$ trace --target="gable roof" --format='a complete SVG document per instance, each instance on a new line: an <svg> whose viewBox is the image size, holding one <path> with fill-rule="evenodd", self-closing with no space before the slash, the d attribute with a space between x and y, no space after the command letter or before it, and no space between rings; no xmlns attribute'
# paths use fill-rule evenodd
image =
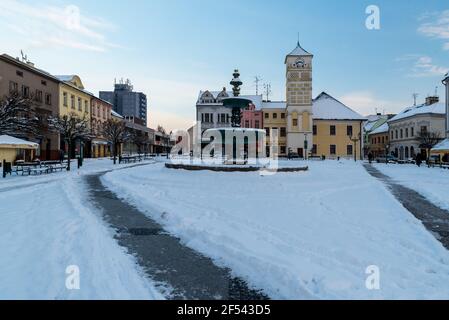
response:
<svg viewBox="0 0 449 320"><path fill-rule="evenodd" d="M405 108L405 109L389 120L389 122L402 119L408 118L416 115L423 114L445 114L446 112L444 103L439 102L431 105L422 104Z"/></svg>
<svg viewBox="0 0 449 320"><path fill-rule="evenodd" d="M334 120L359 120L364 121L367 119L344 104L325 92L321 92L313 101L313 119Z"/></svg>
<svg viewBox="0 0 449 320"><path fill-rule="evenodd" d="M445 151L449 150L449 138L446 139L440 142L432 148L432 150L437 151Z"/></svg>
<svg viewBox="0 0 449 320"><path fill-rule="evenodd" d="M389 126L387 122L385 122L385 123L375 129L368 134L370 135L382 133L388 132L389 130Z"/></svg>
<svg viewBox="0 0 449 320"><path fill-rule="evenodd" d="M40 146L37 143L28 141L11 136L7 135L0 135L0 148L11 148L32 149L36 149Z"/></svg>

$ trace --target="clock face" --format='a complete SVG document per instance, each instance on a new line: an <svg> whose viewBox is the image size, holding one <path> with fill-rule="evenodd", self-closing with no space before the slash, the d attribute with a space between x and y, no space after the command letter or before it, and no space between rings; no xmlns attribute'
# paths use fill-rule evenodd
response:
<svg viewBox="0 0 449 320"><path fill-rule="evenodd" d="M305 66L305 61L302 59L301 58L297 59L294 63L294 66L298 68L301 68Z"/></svg>

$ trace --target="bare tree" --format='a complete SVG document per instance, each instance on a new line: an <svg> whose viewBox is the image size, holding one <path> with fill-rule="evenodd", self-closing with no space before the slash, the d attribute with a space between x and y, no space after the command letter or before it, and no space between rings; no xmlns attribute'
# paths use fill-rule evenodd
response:
<svg viewBox="0 0 449 320"><path fill-rule="evenodd" d="M1 99L0 106L0 134L17 136L36 135L39 122L32 107L33 103L32 97L24 97L15 92Z"/></svg>
<svg viewBox="0 0 449 320"><path fill-rule="evenodd" d="M420 144L420 148L422 148L426 149L427 157L426 161L429 161L430 157L430 152L433 147L442 140L441 136L439 132L438 132L419 131L418 134L417 140L418 140Z"/></svg>
<svg viewBox="0 0 449 320"><path fill-rule="evenodd" d="M101 129L102 134L109 143L111 143L113 150L113 163L116 164L116 159L118 155L118 146L122 143L130 140L131 136L130 132L127 129L124 121L120 121L109 119L108 121L104 122Z"/></svg>
<svg viewBox="0 0 449 320"><path fill-rule="evenodd" d="M165 129L162 125L158 125L157 127L157 131L161 133L166 134L166 130Z"/></svg>
<svg viewBox="0 0 449 320"><path fill-rule="evenodd" d="M75 113L71 113L67 115L56 117L49 117L48 122L49 129L54 132L59 133L66 143L68 147L68 163L67 170L70 171L71 153L72 148L75 144L77 139L82 140L87 140L92 137L90 128L89 127L89 119L85 117L81 118Z"/></svg>
<svg viewBox="0 0 449 320"><path fill-rule="evenodd" d="M132 134L132 141L137 147L139 155L141 152L142 154L142 150L146 150L145 146L149 143L149 138L142 132L134 131Z"/></svg>

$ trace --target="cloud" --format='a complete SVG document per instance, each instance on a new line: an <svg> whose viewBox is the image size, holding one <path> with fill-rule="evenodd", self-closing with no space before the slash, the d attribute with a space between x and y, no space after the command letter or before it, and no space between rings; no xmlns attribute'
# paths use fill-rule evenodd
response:
<svg viewBox="0 0 449 320"><path fill-rule="evenodd" d="M449 69L448 67L441 66L434 63L432 58L426 55L408 54L403 56L396 59L396 61L404 63L410 62L408 63L412 64L406 67L410 70L405 76L412 77L439 77L445 74Z"/></svg>
<svg viewBox="0 0 449 320"><path fill-rule="evenodd" d="M418 19L423 22L421 24L418 28L418 32L422 34L427 37L443 40L443 50L449 50L449 10L445 10L441 12L436 12L426 13L422 16Z"/></svg>
<svg viewBox="0 0 449 320"><path fill-rule="evenodd" d="M116 26L109 22L101 18L86 16L78 7L73 5L65 6L53 6L29 4L14 0L2 0L0 3L0 17L3 25L18 36L27 45L34 47L62 47L81 50L100 52L104 52L113 47L118 46L107 41L105 34L115 30Z"/></svg>
<svg viewBox="0 0 449 320"><path fill-rule="evenodd" d="M339 97L339 100L349 107L353 109L363 115L372 114L376 112L381 112L392 113L397 112L403 109L406 103L397 101L390 101L379 98L372 92L368 91L359 91L355 92L350 92L343 95Z"/></svg>

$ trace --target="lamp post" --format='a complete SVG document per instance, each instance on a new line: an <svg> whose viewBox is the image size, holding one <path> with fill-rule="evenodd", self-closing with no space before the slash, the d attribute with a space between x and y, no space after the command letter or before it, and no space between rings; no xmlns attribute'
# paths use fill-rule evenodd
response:
<svg viewBox="0 0 449 320"><path fill-rule="evenodd" d="M389 148L390 148L389 144L386 144L385 147L385 152L386 164L388 164L388 160Z"/></svg>
<svg viewBox="0 0 449 320"><path fill-rule="evenodd" d="M307 133L305 133L304 136L305 136L304 145L304 156L305 160L308 160L308 146Z"/></svg>
<svg viewBox="0 0 449 320"><path fill-rule="evenodd" d="M357 154L356 150L357 146L357 142L360 141L361 137L360 132L358 136L359 137L351 137L350 139L354 144L354 160L356 163L357 159Z"/></svg>

